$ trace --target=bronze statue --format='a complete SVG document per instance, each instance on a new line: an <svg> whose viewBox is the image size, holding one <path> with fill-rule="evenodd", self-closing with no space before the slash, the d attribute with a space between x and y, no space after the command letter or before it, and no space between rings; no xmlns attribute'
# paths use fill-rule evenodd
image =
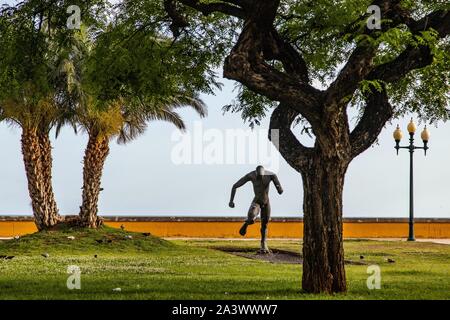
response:
<svg viewBox="0 0 450 320"><path fill-rule="evenodd" d="M272 172L265 170L263 166L258 166L255 171L248 173L233 185L229 205L231 208L235 208L234 200L236 189L251 181L253 185L254 194L254 198L249 209L247 219L244 223L239 232L243 236L246 234L248 225L254 224L259 212L261 215L261 244L260 253L270 253L266 240L267 236L267 226L270 219L271 209L269 199L269 194L270 182L273 182L279 194L283 194L283 190L277 176Z"/></svg>

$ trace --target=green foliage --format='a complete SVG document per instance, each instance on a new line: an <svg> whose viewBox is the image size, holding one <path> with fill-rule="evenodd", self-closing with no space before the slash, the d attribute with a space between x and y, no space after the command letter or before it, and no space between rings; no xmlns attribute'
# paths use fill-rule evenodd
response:
<svg viewBox="0 0 450 320"><path fill-rule="evenodd" d="M446 0L423 0L419 1L415 0L402 0L401 3L403 7L413 11L412 17L417 19L436 10L443 10L450 9L450 3Z"/></svg>
<svg viewBox="0 0 450 320"><path fill-rule="evenodd" d="M427 67L409 74L403 79L397 83L389 87L389 95L392 101L397 107L397 111L398 115L402 115L408 112L416 112L420 118L431 122L435 122L441 119L448 119L448 111L450 98L449 94L450 80L450 57L448 53L443 54L447 57L443 59L435 59L434 63Z"/></svg>
<svg viewBox="0 0 450 320"><path fill-rule="evenodd" d="M85 77L89 93L96 95L100 99L106 102L121 97L139 96L140 98L158 96L164 97L177 91L192 92L213 92L207 75L208 65L199 61L185 56L180 46L156 34L140 32L133 34L134 30L130 30L125 26L120 25L111 28L97 38L94 48L87 62L85 70Z"/></svg>
<svg viewBox="0 0 450 320"><path fill-rule="evenodd" d="M400 115L409 111L418 112L420 117L433 121L447 118L446 110L449 106L448 88L450 87L448 72L450 37L438 40L435 30L424 31L414 34L404 25L374 32L370 36L363 33L368 15L367 8L373 2L369 0L346 0L342 1L324 0L315 1L307 0L283 0L277 15L275 26L284 39L298 49L306 61L311 78L311 82L325 88L333 81L359 42L379 48L373 62L375 66L392 61L408 46L427 45L432 51L435 60L431 66L411 72L397 83L388 85L389 95L396 108L396 114ZM233 112L242 112L242 117L252 126L260 122L274 104L252 92L243 92L244 88L240 87L238 97L231 105L227 105L225 110ZM417 20L436 10L450 8L449 1L412 1L406 0L401 3L404 8L409 9L413 18ZM364 80L353 96L349 97L350 107L364 108L360 93L368 93L369 85L380 90L380 84ZM383 19L382 23L390 23L389 19Z"/></svg>
<svg viewBox="0 0 450 320"><path fill-rule="evenodd" d="M291 44L300 49L308 65L312 78L316 79L321 83L325 85L329 80L335 76L336 71L339 67L347 58L352 48L352 44L345 30L347 26L352 24L357 21L364 15L370 3L368 0L335 1L331 0L322 0L318 1L306 0L297 1L289 0L284 0L282 3L282 9L278 15L277 26L280 31ZM359 33L364 25L364 23L357 30Z"/></svg>
<svg viewBox="0 0 450 320"><path fill-rule="evenodd" d="M40 1L30 0L24 1L13 7L4 7L0 14L0 120L6 120L24 127L33 128L48 132L54 125L64 123L67 116L70 112L69 101L69 94L73 81L70 77L72 71L68 62L75 31L68 29L66 23L68 15L66 10L69 5L77 4L83 9L85 21L91 21L92 13L83 1ZM92 5L99 5L103 1L88 1Z"/></svg>
<svg viewBox="0 0 450 320"><path fill-rule="evenodd" d="M120 142L127 142L143 132L149 120L163 120L172 122L180 129L184 128L183 121L174 109L190 105L202 116L206 115L205 105L197 98L200 93L213 93L213 89L220 86L213 71L218 59L208 50L200 50L188 37L181 37L175 42L165 33L166 17L159 6L145 3L143 12L131 2L126 1L115 7L103 0L81 1L43 1L29 0L2 12L0 23L0 35L2 42L0 50L0 84L2 88L0 93L1 117L22 126L39 127L47 131L56 125L57 135L63 125L70 123L76 130L78 125L91 132L109 137L118 136ZM69 5L78 5L81 9L82 21L81 30L67 28L66 23L69 15L66 11ZM143 20L150 18L155 20L154 25ZM145 27L139 25L141 17Z"/></svg>
<svg viewBox="0 0 450 320"><path fill-rule="evenodd" d="M191 9L185 8L182 12L187 21L185 26L175 30L164 8L163 1L140 1L126 0L119 5L120 11L112 36L116 39L125 40L119 44L131 48L141 50L151 50L155 58L154 64L160 64L152 67L160 71L160 75L165 76L165 72L191 92L196 91L213 95L215 89L222 85L216 81L216 71L221 65L230 45L237 35L236 30L240 24L237 20L220 14L212 14L206 17ZM139 48L144 44L141 42L147 42L147 48ZM160 82L167 82L164 78ZM172 81L167 83L170 87Z"/></svg>
<svg viewBox="0 0 450 320"><path fill-rule="evenodd" d="M436 122L442 119L448 119L448 108L450 108L450 99L449 95L450 81L450 37L442 40L438 40L436 31L431 30L414 36L414 41L411 45L418 46L420 45L429 47L434 58L432 64L422 69L415 70L399 81L389 86L389 95L396 107L399 116L408 112L412 112L417 113L420 118L432 122Z"/></svg>
<svg viewBox="0 0 450 320"><path fill-rule="evenodd" d="M181 130L186 126L174 109L190 106L201 116L206 116L205 106L198 96L199 92L212 92L211 85L217 84L204 76L209 64L195 63L191 59L182 59L179 46L156 32L136 30L126 22L107 25L104 30L95 34L84 32L79 38L80 56L74 59L80 84L74 100L79 101L76 120L85 130L93 134L102 135L109 138L116 137L121 144L137 137L145 131L148 121L155 120L169 121ZM195 70L189 78L186 70Z"/></svg>
<svg viewBox="0 0 450 320"><path fill-rule="evenodd" d="M215 89L220 88L216 72L239 35L243 21L218 13L213 13L206 16L186 6L177 5L181 21L175 23L168 16L163 1L123 0L113 8L107 1L29 0L12 10L13 14L2 14L0 21L2 46L0 50L0 83L3 89L0 97L23 97L27 83L33 83L34 88L26 99L36 106L38 101L69 91L72 106L84 98L73 93L84 91L94 99L99 112L108 109L111 101L125 98L130 107L139 109L167 96L184 94L193 97L201 93L213 94ZM282 37L300 51L306 61L312 83L325 87L334 79L359 42L379 48L374 61L375 66L392 61L407 47L423 45L430 47L434 56L434 63L426 68L414 71L396 83L387 86L398 115L411 110L432 121L446 116L445 110L448 106L448 92L444 89L449 86L448 65L449 37L438 40L434 29L414 34L404 25L363 36L371 0L317 0L282 0L274 25ZM242 112L242 118L252 126L257 125L275 104L239 85L237 98L223 109L227 111ZM68 4L81 7L89 45L89 60L74 61L73 48L78 46L80 57L87 53L77 43L78 31L65 28ZM410 11L413 18L418 19L433 11L450 7L448 1L418 1L404 0L401 5ZM53 13L40 27L50 32L37 32L36 16L33 12ZM366 92L369 84L363 80L359 89L348 100L353 103L358 101L358 94ZM82 78L76 76L75 68L77 63L83 63ZM65 89L55 89L55 80L65 84ZM61 77L52 79L56 66ZM56 54L60 58L50 61ZM356 103L357 108L364 105Z"/></svg>
<svg viewBox="0 0 450 320"><path fill-rule="evenodd" d="M382 87L382 83L378 80L363 80L362 82L361 80L360 91L364 94L366 94L374 91L375 90L379 92L381 92L383 88Z"/></svg>
<svg viewBox="0 0 450 320"><path fill-rule="evenodd" d="M32 123L33 121L31 114L36 110L39 114L38 118L43 117L37 105L43 100L47 100L52 93L52 85L51 80L52 70L49 68L50 62L48 58L51 54L47 49L46 39L43 34L33 29L32 21L28 20L18 25L16 29L11 28L10 23L17 22L6 14L0 17L0 37L1 41L0 52L0 103L2 110L2 117L7 118L13 118L16 122ZM17 105L24 105L23 110L18 110Z"/></svg>

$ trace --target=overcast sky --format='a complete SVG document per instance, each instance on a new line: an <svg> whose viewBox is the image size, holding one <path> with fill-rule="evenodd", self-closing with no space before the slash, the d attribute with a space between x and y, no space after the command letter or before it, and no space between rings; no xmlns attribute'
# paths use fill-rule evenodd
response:
<svg viewBox="0 0 450 320"><path fill-rule="evenodd" d="M192 156L193 164L180 164L180 158L176 156L181 146L175 129L168 123L152 123L144 136L124 146L111 143L111 152L105 166L99 208L102 215L180 215L203 216L244 216L252 199L252 189L250 183L239 189L235 200L236 209L227 208L232 183L261 163L276 172L286 192L280 197L272 186L271 196L273 216L302 216L302 191L301 175L294 170L272 149L267 151L270 156L269 161L260 156L254 161L248 157L254 148L264 149L268 145L265 138L268 125L267 119L253 134L259 144L249 143L239 147L229 136L249 129L238 114L222 114L221 108L232 101L235 95L233 81L221 80L226 86L214 96L202 96L209 108L209 116L201 122L193 111L182 111L188 129L183 141L205 139L203 143L193 143ZM408 119L400 119L385 128L380 136L379 143L362 154L351 163L346 177L344 197L344 217L408 217L409 153L402 149L398 157L395 152L392 134L395 125L399 123L405 133ZM425 157L419 150L415 155L415 211L417 217L450 217L450 138L450 124L441 123L438 128L430 127L431 136L429 154ZM53 139L54 153L54 187L61 214L77 214L81 199L82 171L82 158L87 139L85 134L76 135L67 127L57 140ZM0 128L0 214L32 214L20 148L20 128L10 127L3 123ZM227 164L227 158L234 147L244 150L244 163ZM224 164L208 164L219 159L203 156L194 158L203 151L207 153L212 149L224 160ZM421 124L418 128L417 143L421 144L420 138ZM224 142L223 149L219 142L222 137ZM200 128L204 134L199 136Z"/></svg>

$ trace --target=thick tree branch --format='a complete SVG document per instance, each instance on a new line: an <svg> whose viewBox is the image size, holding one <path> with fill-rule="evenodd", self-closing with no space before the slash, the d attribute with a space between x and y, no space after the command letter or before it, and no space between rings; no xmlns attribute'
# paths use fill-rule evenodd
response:
<svg viewBox="0 0 450 320"><path fill-rule="evenodd" d="M176 0L181 3L197 10L206 15L216 11L244 19L245 23L239 39L224 63L224 77L240 82L256 93L261 94L272 100L291 103L297 106L302 106L298 111L310 122L318 121L319 115L316 109L322 96L321 91L314 88L310 85L306 63L300 54L288 43L282 39L273 26L280 0L267 0L263 1L253 0L225 0L221 2L201 3L196 0ZM279 70L267 62L272 60L277 60L283 64L285 72Z"/></svg>
<svg viewBox="0 0 450 320"><path fill-rule="evenodd" d="M357 125L351 133L350 135L351 151L351 158L353 159L371 146L376 140L386 123L393 115L393 108L389 102L385 87L381 92L375 91L367 98L366 106L363 115Z"/></svg>
<svg viewBox="0 0 450 320"><path fill-rule="evenodd" d="M292 124L299 114L297 111L282 104L275 108L271 116L270 122L269 139L279 151L283 157L292 167L298 171L305 167L310 160L314 149L306 147L296 138L291 129Z"/></svg>
<svg viewBox="0 0 450 320"><path fill-rule="evenodd" d="M433 62L433 57L430 47L421 45L419 46L408 46L396 59L381 65L377 66L374 70L370 72L367 78L370 80L378 79L388 82L394 82L399 80L411 71L417 69L423 68L429 65ZM418 21L410 22L408 26L412 32L416 34L422 31L430 30L431 28L437 31L440 38L444 38L450 35L450 10L440 10L430 14L426 17Z"/></svg>
<svg viewBox="0 0 450 320"><path fill-rule="evenodd" d="M289 43L283 39L274 28L269 34L270 40L266 41L265 48L263 49L264 57L268 60L275 60L280 61L283 65L285 72L295 77L300 81L306 83L310 81L306 62L298 51Z"/></svg>
<svg viewBox="0 0 450 320"><path fill-rule="evenodd" d="M238 81L246 86L251 90L267 97L272 100L292 105L301 114L311 123L316 123L320 121L320 115L318 111L318 106L321 105L322 92L316 89L307 83L301 81L296 77L280 71L266 62L263 54L263 50L267 37L268 32L270 33L271 29L265 32L261 26L249 19L245 24L238 41L226 59L224 65L224 77Z"/></svg>
<svg viewBox="0 0 450 320"><path fill-rule="evenodd" d="M450 34L450 10L438 10L417 21L411 21L407 24L412 33L417 34L422 31L433 29L439 33L439 38L444 38Z"/></svg>
<svg viewBox="0 0 450 320"><path fill-rule="evenodd" d="M410 11L407 10L401 7L401 1L397 0L393 1L387 0L376 0L372 2L372 5L376 5L380 7L382 15L383 22L381 26L381 30L369 30L366 25L364 29L363 34L369 34L378 31L384 32L392 28L401 24L408 24L412 21ZM366 23L368 18L370 14L366 13L358 18L358 19L347 26L344 29L340 34L340 36L346 36L353 40L356 36L360 34L361 22Z"/></svg>
<svg viewBox="0 0 450 320"><path fill-rule="evenodd" d="M378 66L372 71L371 71L367 77L368 80L380 80L392 83L401 79L412 70L423 68L429 65L433 62L433 56L429 47L425 46L420 46L416 47L410 46L402 52L396 59Z"/></svg>
<svg viewBox="0 0 450 320"><path fill-rule="evenodd" d="M227 15L236 17L242 19L246 19L246 14L242 6L246 4L246 0L228 0L220 2L202 3L197 0L176 0L179 2L196 10L200 12L206 16L212 13L217 12L223 13Z"/></svg>
<svg viewBox="0 0 450 320"><path fill-rule="evenodd" d="M164 5L164 9L172 21L172 24L170 25L170 29L175 37L178 37L180 33L180 30L188 26L189 25L184 15L180 13L174 0L164 0L163 5Z"/></svg>
<svg viewBox="0 0 450 320"><path fill-rule="evenodd" d="M327 91L327 98L326 105L332 107L345 105L346 98L354 93L358 88L360 84L373 68L373 59L377 52L377 48L370 42L362 39L357 45L355 49L350 56L347 62L340 72L335 81L332 83ZM381 11L381 17L391 22L382 24L382 33L390 29L397 26L406 20L409 21L409 13L401 8L400 4L400 0L375 0L372 4L380 7ZM366 27L362 34L374 38L379 37L378 30L372 30Z"/></svg>
<svg viewBox="0 0 450 320"><path fill-rule="evenodd" d="M335 81L328 87L327 94L326 105L332 107L342 107L347 104L342 103L346 98L354 93L358 88L360 83L369 73L373 65L373 59L376 53L376 49L368 45L360 45L354 50L346 64L340 72Z"/></svg>

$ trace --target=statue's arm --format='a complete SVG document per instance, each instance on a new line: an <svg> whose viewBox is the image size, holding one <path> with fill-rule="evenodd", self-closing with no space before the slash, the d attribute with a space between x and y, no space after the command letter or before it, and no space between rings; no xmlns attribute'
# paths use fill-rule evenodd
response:
<svg viewBox="0 0 450 320"><path fill-rule="evenodd" d="M279 194L282 194L283 193L283 189L278 178L274 173L272 176L272 180Z"/></svg>
<svg viewBox="0 0 450 320"><path fill-rule="evenodd" d="M250 179L249 175L247 173L247 175L238 180L232 187L230 199L229 205L232 209L234 206L234 199L236 192L237 189L247 183Z"/></svg>

